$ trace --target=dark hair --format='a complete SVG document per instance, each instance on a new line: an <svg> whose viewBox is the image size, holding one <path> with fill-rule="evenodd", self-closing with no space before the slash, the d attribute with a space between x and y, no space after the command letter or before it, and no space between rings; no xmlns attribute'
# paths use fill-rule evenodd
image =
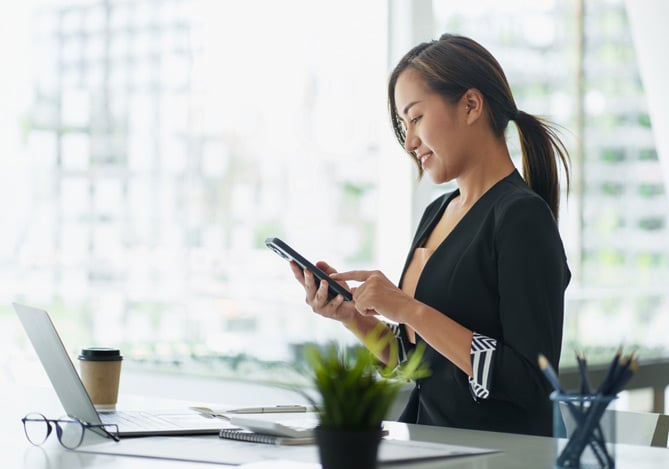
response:
<svg viewBox="0 0 669 469"><path fill-rule="evenodd" d="M449 102L456 103L468 89L475 88L482 94L486 102L487 118L495 135L503 139L509 120L514 120L518 130L522 150L523 176L528 185L547 202L557 221L560 193L558 171L558 160L564 168L569 189L569 154L548 121L518 110L504 72L495 58L482 46L470 38L445 33L440 39L420 44L409 51L399 62L390 76L388 87L388 102L392 126L399 143L404 146L406 137L403 124L397 112L394 93L398 77L405 70L411 68L420 74L431 91L440 95ZM420 163L412 152L408 152L418 167L420 178L423 172Z"/></svg>

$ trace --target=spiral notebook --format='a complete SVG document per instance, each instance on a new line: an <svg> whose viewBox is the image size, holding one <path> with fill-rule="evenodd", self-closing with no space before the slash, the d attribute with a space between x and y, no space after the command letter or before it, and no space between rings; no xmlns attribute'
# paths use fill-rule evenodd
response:
<svg viewBox="0 0 669 469"><path fill-rule="evenodd" d="M230 423L242 428L224 428L219 433L219 438L231 439L241 441L278 445L306 445L315 443L314 429L318 423L316 412L303 417L283 419L279 421L265 418L238 416L230 416ZM385 428L382 433L384 437L389 434Z"/></svg>
<svg viewBox="0 0 669 469"><path fill-rule="evenodd" d="M230 428L228 429L222 429L219 433L220 438L256 443L270 444L275 445L303 445L314 444L315 440L313 436L295 437L286 437L259 433L246 429Z"/></svg>

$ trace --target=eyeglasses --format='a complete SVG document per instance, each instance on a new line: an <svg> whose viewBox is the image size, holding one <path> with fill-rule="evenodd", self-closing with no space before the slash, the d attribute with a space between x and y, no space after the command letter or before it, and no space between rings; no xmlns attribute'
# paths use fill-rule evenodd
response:
<svg viewBox="0 0 669 469"><path fill-rule="evenodd" d="M118 428L117 424L92 424L73 418L49 419L39 413L30 413L21 419L23 423L25 434L30 443L37 446L41 445L47 440L55 425L56 434L61 445L66 448L72 450L78 448L83 441L85 430L89 429L95 432L119 441Z"/></svg>

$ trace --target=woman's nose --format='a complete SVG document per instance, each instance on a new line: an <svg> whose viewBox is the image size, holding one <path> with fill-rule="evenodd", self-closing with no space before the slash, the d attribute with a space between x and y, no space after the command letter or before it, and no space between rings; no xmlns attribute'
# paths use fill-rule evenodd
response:
<svg viewBox="0 0 669 469"><path fill-rule="evenodd" d="M409 152L415 152L419 146L420 144L418 137L412 132L408 130L406 134L404 148Z"/></svg>

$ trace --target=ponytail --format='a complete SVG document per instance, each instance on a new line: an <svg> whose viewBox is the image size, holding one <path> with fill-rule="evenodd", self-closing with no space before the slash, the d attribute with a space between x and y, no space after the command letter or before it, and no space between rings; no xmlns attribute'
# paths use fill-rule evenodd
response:
<svg viewBox="0 0 669 469"><path fill-rule="evenodd" d="M569 158L567 150L551 125L544 120L522 111L517 111L514 117L520 140L522 155L523 176L527 184L547 202L557 222L558 218L560 195L560 188L558 170L558 160L565 171L567 190L569 190Z"/></svg>
<svg viewBox="0 0 669 469"><path fill-rule="evenodd" d="M484 47L467 37L444 34L438 40L417 45L403 57L392 72L388 86L388 101L393 129L400 144L405 147L405 131L394 100L395 87L400 74L409 67L421 75L429 89L451 103L457 102L468 89L474 88L480 91L486 99L489 123L494 134L503 140L509 120L514 120L518 129L522 152L523 176L527 184L546 201L556 221L558 217L560 192L558 168L561 163L565 171L566 181L569 189L569 159L568 152L551 125L539 118L518 110L505 75L499 63ZM408 152L417 166L420 175L422 171L420 163L412 153Z"/></svg>

